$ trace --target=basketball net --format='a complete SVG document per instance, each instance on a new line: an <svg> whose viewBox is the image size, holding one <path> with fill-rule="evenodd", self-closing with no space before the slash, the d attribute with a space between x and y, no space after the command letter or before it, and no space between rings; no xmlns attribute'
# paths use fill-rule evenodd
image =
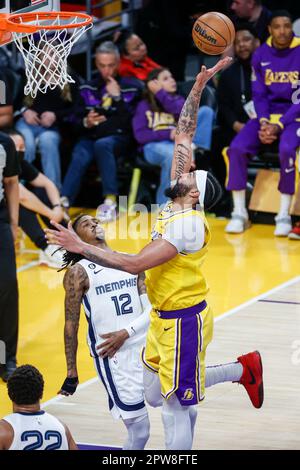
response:
<svg viewBox="0 0 300 470"><path fill-rule="evenodd" d="M74 44L86 31L92 27L92 22L83 22L82 16L76 16L76 13L70 18L61 17L60 12L55 13L45 19L42 15L36 14L33 20L31 16L30 25L36 27L35 32L12 32L12 37L24 60L27 83L24 89L25 96L30 94L34 99L38 92L46 93L48 89L52 90L58 86L62 89L69 83L74 83L73 79L68 72L68 67L67 60ZM23 23L21 15L17 24L21 27ZM28 25L28 22L24 23L24 25Z"/></svg>

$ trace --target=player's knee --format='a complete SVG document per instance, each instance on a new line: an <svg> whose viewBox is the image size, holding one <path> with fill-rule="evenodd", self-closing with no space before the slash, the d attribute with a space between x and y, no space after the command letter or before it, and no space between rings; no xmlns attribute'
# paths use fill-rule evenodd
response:
<svg viewBox="0 0 300 470"><path fill-rule="evenodd" d="M126 426L128 432L129 440L128 438L129 444L127 450L140 450L144 448L150 436L150 424L148 414L141 417L132 418L123 421Z"/></svg>
<svg viewBox="0 0 300 470"><path fill-rule="evenodd" d="M295 148L292 147L289 142L283 139L282 139L279 146L279 156L281 160L283 159L287 159L291 158L293 160L295 159L296 153Z"/></svg>
<svg viewBox="0 0 300 470"><path fill-rule="evenodd" d="M148 405L155 408L158 407L162 406L163 400L161 396L154 396L150 394L152 393L147 393L145 390L145 398Z"/></svg>
<svg viewBox="0 0 300 470"><path fill-rule="evenodd" d="M236 158L243 157L245 150L240 144L233 142L230 146L227 151L227 155L229 159L229 162L232 163Z"/></svg>
<svg viewBox="0 0 300 470"><path fill-rule="evenodd" d="M161 388L159 379L158 374L148 371L148 369L144 369L143 376L143 380L145 397L146 401L150 406L155 408L161 406L163 401L161 394Z"/></svg>

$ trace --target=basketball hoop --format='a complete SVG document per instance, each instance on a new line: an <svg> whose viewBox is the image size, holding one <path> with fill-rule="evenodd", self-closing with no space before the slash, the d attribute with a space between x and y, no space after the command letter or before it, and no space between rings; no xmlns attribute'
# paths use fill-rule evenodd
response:
<svg viewBox="0 0 300 470"><path fill-rule="evenodd" d="M67 59L74 44L86 31L92 27L92 17L84 13L64 12L54 11L52 12L44 12L28 13L9 15L0 15L0 31L1 35L10 34L12 39L23 56L27 81L24 91L25 95L31 95L34 99L39 91L45 94L48 89L53 89L59 86L62 90L67 83L75 83L68 71Z"/></svg>

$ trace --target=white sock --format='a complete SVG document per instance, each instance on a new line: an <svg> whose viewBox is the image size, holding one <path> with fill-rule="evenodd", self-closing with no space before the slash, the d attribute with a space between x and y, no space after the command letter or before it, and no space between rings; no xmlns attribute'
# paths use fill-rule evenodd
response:
<svg viewBox="0 0 300 470"><path fill-rule="evenodd" d="M150 423L149 422L148 413L146 415L128 419L123 420L128 432L128 436L126 441L123 447L123 450L143 450L149 438Z"/></svg>
<svg viewBox="0 0 300 470"><path fill-rule="evenodd" d="M241 190L239 191L232 191L233 200L233 204L234 208L233 207L233 212L239 215L246 216L248 219L248 214L246 208L246 190Z"/></svg>
<svg viewBox="0 0 300 470"><path fill-rule="evenodd" d="M280 209L278 215L280 217L287 217L289 214L290 205L291 205L292 196L288 194L282 194L281 192L280 205Z"/></svg>
<svg viewBox="0 0 300 470"><path fill-rule="evenodd" d="M193 440L192 436L191 421L188 406L182 406L174 393L168 400L163 400L162 415L162 419L164 427L165 435L166 449L171 450L191 450Z"/></svg>
<svg viewBox="0 0 300 470"><path fill-rule="evenodd" d="M243 373L243 365L239 362L233 362L235 363L222 364L224 365L210 366L206 367L206 372L205 387L207 388L218 383L229 382L239 382L240 379Z"/></svg>

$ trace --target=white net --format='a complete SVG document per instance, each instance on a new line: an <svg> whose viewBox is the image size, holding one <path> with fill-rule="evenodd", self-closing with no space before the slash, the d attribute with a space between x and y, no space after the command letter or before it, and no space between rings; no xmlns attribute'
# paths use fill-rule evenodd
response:
<svg viewBox="0 0 300 470"><path fill-rule="evenodd" d="M25 71L27 79L27 83L24 89L25 96L30 94L34 99L39 91L45 94L48 89L53 89L59 86L62 90L67 83L74 83L74 81L68 72L68 67L67 60L72 48L74 44L86 31L92 27L92 24L82 25L82 18L74 16L73 18L67 20L68 27L57 29L45 29L44 26L66 26L66 20L61 18L58 13L56 17L50 20L40 20L37 14L35 21L29 23L39 27L39 31L35 33L12 33L13 38L17 47L22 54L25 64ZM74 27L69 27L69 25L74 25Z"/></svg>

